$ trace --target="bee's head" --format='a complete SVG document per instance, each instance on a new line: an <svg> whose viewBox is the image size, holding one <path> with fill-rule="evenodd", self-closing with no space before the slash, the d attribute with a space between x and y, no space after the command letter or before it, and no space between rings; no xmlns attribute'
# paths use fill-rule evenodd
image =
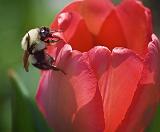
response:
<svg viewBox="0 0 160 132"><path fill-rule="evenodd" d="M46 27L42 27L38 29L40 30L39 31L40 39L43 41L48 37L50 36L50 29Z"/></svg>

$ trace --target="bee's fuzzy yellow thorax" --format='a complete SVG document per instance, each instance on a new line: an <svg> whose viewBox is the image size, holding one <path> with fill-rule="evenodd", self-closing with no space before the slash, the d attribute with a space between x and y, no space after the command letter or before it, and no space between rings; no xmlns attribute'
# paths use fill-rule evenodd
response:
<svg viewBox="0 0 160 132"><path fill-rule="evenodd" d="M39 40L40 42L40 37L39 32L40 32L39 28L34 28L36 29L31 29L30 31L26 33L24 37L22 39L21 43L22 49L27 50L28 39L27 39L29 36L29 42L30 46L33 44L38 43Z"/></svg>

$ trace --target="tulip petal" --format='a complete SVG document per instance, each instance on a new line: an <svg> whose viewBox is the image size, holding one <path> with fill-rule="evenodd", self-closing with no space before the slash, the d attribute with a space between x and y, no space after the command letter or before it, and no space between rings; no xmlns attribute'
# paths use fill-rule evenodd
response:
<svg viewBox="0 0 160 132"><path fill-rule="evenodd" d="M114 132L117 128L124 118L127 111L132 101L135 92L137 88L137 85L141 77L141 75L143 67L142 60L134 53L130 50L123 48L114 48L112 52L111 57L111 61L110 66L107 73L100 78L99 83L101 93L102 97L104 110L105 124L105 131Z"/></svg>
<svg viewBox="0 0 160 132"><path fill-rule="evenodd" d="M96 45L93 39L93 36L98 34L105 19L112 9L113 8L113 4L109 1L101 0L100 1L94 0L83 0L81 1L75 1L70 4L66 7L59 13L55 19L55 20L51 25L51 29L61 29L64 33L64 37L66 41L70 44L71 44L73 49L77 49L81 51L87 51Z"/></svg>
<svg viewBox="0 0 160 132"><path fill-rule="evenodd" d="M56 20L55 21L51 26L51 29L55 30L53 29L57 28L63 31L65 41L70 44L71 44L73 49L77 49L81 51L86 51L93 47L93 42L92 37L90 33L87 28L83 18L77 13L75 12L63 12L58 15Z"/></svg>
<svg viewBox="0 0 160 132"><path fill-rule="evenodd" d="M119 20L116 8L106 17L105 23L104 21L103 25L99 33L96 37L96 43L99 44L103 45L109 48L109 49L113 49L115 47L127 47L126 44L127 43L124 33L123 28L122 28L120 20Z"/></svg>
<svg viewBox="0 0 160 132"><path fill-rule="evenodd" d="M104 129L104 122L102 102L99 91L96 77L88 61L89 61L88 55L87 53L83 53L76 51L72 51L70 45L65 45L60 52L57 58L56 65L65 71L67 75L64 75L61 73L53 71L47 71L43 72L41 78L36 98L38 106L42 110L51 127L53 127L55 131L65 131L80 130L86 132L93 132L97 130L101 130L100 131ZM99 122L96 121L99 120Z"/></svg>
<svg viewBox="0 0 160 132"><path fill-rule="evenodd" d="M86 105L79 110L76 115L73 123L73 130L76 132L102 132L104 131L105 123L104 125L104 120L103 109L101 96L99 90L97 89L96 93L93 99Z"/></svg>
<svg viewBox="0 0 160 132"><path fill-rule="evenodd" d="M105 45L111 49L118 46L119 47L126 47L135 51L138 53L142 54L146 53L147 47L148 44L151 39L152 29L151 17L150 10L146 8L137 0L123 0L121 4L117 5L113 11L109 14L105 21L97 38L97 43L99 43Z"/></svg>
<svg viewBox="0 0 160 132"><path fill-rule="evenodd" d="M157 106L159 102L160 86L160 79L159 75L160 71L160 66L159 68L160 63L159 59L160 55L160 44L156 36L154 35L152 35L152 42L149 43L148 48L148 52L145 59L144 64L143 72L141 80L139 82L137 91L136 91L132 102L123 122L119 127L118 130L119 132L123 132L123 130L126 130L126 132L139 131L143 131L146 126L148 125L152 118L156 110Z"/></svg>
<svg viewBox="0 0 160 132"><path fill-rule="evenodd" d="M114 7L111 1L109 0L98 0L100 1L94 0L78 0L73 2L64 8L61 12L61 13L66 12L76 12L81 15L84 19L88 29L89 29L89 31L95 35L97 35L98 34L103 23L106 17L110 12L113 8ZM51 27L54 26L56 22L54 22Z"/></svg>
<svg viewBox="0 0 160 132"><path fill-rule="evenodd" d="M135 93L138 88L137 86L141 78L141 76L143 68L143 63L141 59L135 53L130 50L123 48L114 48L112 52L112 53L106 48L102 46L98 46L89 51L90 60L90 64L91 64L93 69L97 76L99 88L102 97L104 113L105 123L105 131L113 132L117 130L118 126L120 125L124 118L132 102Z"/></svg>
<svg viewBox="0 0 160 132"><path fill-rule="evenodd" d="M127 40L127 46L128 48L136 51L139 53L146 53L147 46L149 42L151 39L152 29L151 14L149 9L144 7L140 1L136 0L135 1L131 0L129 1L127 1L121 4L117 9L118 15L119 13L119 18L122 24L122 26L124 30L125 36Z"/></svg>
<svg viewBox="0 0 160 132"><path fill-rule="evenodd" d="M93 48L89 51L89 53L90 63L95 73L98 80L109 70L109 68L111 61L111 51L107 48L103 46L97 46Z"/></svg>
<svg viewBox="0 0 160 132"><path fill-rule="evenodd" d="M87 26L89 30L92 34L97 35L99 32L103 23L105 20L105 19L111 11L112 10L114 6L111 1L107 0L84 0L78 10L78 11L84 18Z"/></svg>

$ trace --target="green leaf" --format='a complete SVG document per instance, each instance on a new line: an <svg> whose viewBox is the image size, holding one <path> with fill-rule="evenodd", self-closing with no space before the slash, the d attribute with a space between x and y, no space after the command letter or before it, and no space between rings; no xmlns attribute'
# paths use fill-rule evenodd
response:
<svg viewBox="0 0 160 132"><path fill-rule="evenodd" d="M160 105L159 105L156 112L154 117L150 125L149 126L145 131L146 132L160 132Z"/></svg>
<svg viewBox="0 0 160 132"><path fill-rule="evenodd" d="M9 73L9 75L11 83L12 91L13 91L12 96L12 131L15 132L49 132L50 130L47 125L47 124L44 120L42 115L39 111L36 105L36 104L29 95L27 90L18 76L13 70L10 70Z"/></svg>

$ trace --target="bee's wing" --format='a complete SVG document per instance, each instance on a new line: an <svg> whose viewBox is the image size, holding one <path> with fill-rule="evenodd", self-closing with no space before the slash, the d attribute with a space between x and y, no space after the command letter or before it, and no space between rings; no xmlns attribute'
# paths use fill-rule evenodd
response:
<svg viewBox="0 0 160 132"><path fill-rule="evenodd" d="M24 68L26 71L27 73L29 71L28 66L29 68L29 60L28 62L29 54L29 53L26 49L23 56L23 64Z"/></svg>

